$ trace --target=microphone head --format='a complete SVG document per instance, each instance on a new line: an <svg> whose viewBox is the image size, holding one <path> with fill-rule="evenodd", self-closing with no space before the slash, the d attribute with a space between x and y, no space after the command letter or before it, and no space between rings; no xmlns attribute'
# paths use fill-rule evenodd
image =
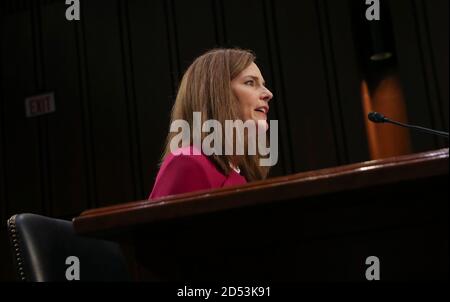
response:
<svg viewBox="0 0 450 302"><path fill-rule="evenodd" d="M368 119L373 122L378 123L382 123L386 122L386 117L383 115L377 112L370 112L368 115Z"/></svg>

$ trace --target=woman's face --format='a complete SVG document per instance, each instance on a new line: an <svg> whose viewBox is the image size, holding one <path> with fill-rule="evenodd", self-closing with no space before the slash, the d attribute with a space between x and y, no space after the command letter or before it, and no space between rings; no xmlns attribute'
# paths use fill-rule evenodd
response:
<svg viewBox="0 0 450 302"><path fill-rule="evenodd" d="M258 67L255 63L253 63L245 69L236 77L231 82L231 87L234 94L238 99L240 104L241 114L244 122L248 120L261 121L265 121L266 130L268 129L267 116L269 109L269 101L272 99L273 95L265 86L265 82Z"/></svg>

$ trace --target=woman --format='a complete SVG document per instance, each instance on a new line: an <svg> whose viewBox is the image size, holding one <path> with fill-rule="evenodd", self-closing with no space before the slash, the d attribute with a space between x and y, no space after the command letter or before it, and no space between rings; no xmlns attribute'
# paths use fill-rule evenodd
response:
<svg viewBox="0 0 450 302"><path fill-rule="evenodd" d="M195 112L201 117L201 122L213 120L218 121L221 125L230 120L252 121L268 129L267 118L269 107L268 103L272 99L273 95L265 86L264 80L258 67L255 63L255 56L251 51L236 49L213 49L199 57L191 64L182 78L171 116L171 125L180 120L185 122L189 129L195 129ZM194 144L195 135L189 135L188 143L175 150L171 148L178 133L170 132L167 137L165 150L162 157L162 163L149 199L154 199L165 196L201 190L244 184L249 181L260 180L266 178L268 171L268 167L259 165L260 155L247 153L242 155L219 152L206 156L201 144ZM201 132L200 141L204 140L208 133ZM248 132L244 139L246 146L248 142ZM219 146L223 152L225 146Z"/></svg>

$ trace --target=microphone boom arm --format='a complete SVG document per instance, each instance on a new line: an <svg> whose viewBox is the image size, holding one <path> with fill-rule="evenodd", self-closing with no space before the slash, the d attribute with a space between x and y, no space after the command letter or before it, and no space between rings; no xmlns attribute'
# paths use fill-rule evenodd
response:
<svg viewBox="0 0 450 302"><path fill-rule="evenodd" d="M368 119L373 122L376 123L390 123L403 127L410 129L415 129L426 133L433 134L437 135L442 137L449 138L449 134L448 132L440 131L435 130L419 126L406 124L396 121L392 120L377 112L370 112L368 115Z"/></svg>
<svg viewBox="0 0 450 302"><path fill-rule="evenodd" d="M449 133L447 132L439 131L426 128L420 126L404 124L403 123L391 120L389 118L385 118L385 122L391 123L397 125L407 128L413 128L420 131L432 134L435 134L444 137L448 138L449 137Z"/></svg>

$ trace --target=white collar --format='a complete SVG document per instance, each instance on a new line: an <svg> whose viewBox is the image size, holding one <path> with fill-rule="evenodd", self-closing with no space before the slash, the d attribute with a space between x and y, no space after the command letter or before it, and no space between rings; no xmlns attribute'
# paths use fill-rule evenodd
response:
<svg viewBox="0 0 450 302"><path fill-rule="evenodd" d="M239 167L234 167L230 162L230 167L236 172L239 174L240 174L240 170Z"/></svg>

